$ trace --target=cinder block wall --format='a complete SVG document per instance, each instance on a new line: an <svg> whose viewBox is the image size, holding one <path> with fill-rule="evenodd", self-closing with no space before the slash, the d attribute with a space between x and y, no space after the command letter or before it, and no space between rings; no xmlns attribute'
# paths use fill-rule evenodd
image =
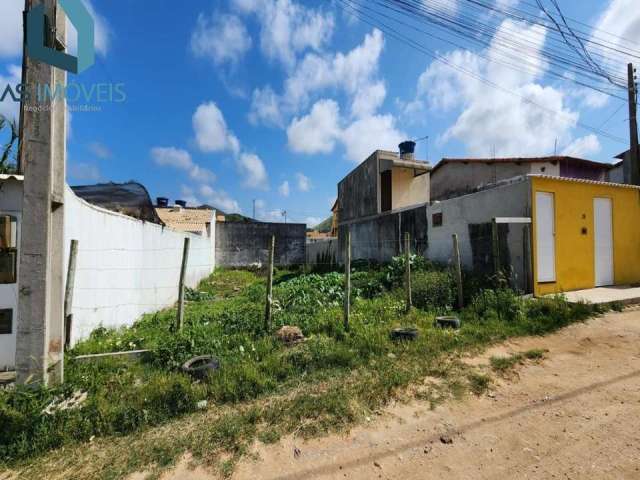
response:
<svg viewBox="0 0 640 480"><path fill-rule="evenodd" d="M271 238L274 234L276 238L275 253L275 264L283 266L300 265L306 264L306 224L262 223L218 222L216 226L216 265L223 267L244 267L258 264L267 265Z"/></svg>

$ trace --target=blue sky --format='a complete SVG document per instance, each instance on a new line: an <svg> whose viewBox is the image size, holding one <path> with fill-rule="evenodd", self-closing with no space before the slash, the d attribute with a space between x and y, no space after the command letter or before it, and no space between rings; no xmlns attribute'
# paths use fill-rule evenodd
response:
<svg viewBox="0 0 640 480"><path fill-rule="evenodd" d="M396 150L400 140L430 136L418 144L417 157L434 163L444 156L526 156L565 153L608 162L626 146L578 125L600 126L615 137L628 138L627 110L620 100L602 96L546 74L543 61L537 74L525 73L490 64L476 53L491 56L490 49L457 49L429 38L425 43L450 61L498 83L504 88L499 91L428 57L346 14L337 3L329 1L261 0L153 1L107 0L85 0L96 19L97 62L92 68L68 80L84 84L123 83L127 98L123 103L101 104L100 112L73 112L68 143L68 180L70 184L136 180L144 184L152 195L186 199L191 203L210 203L226 210L252 215L252 200L256 200L259 219L282 220L281 210L287 210L289 220L313 224L329 215L338 181L376 148ZM640 43L640 11L633 0L562 2L562 7L569 17ZM19 81L22 0L1 0L0 5L0 86ZM502 24L504 35L522 34L543 46L547 38L528 24ZM443 8L464 13L464 1L441 1ZM562 114L553 116L522 100L523 96ZM0 104L0 113L15 114L15 106L7 99ZM518 0L494 0L501 5L518 6Z"/></svg>

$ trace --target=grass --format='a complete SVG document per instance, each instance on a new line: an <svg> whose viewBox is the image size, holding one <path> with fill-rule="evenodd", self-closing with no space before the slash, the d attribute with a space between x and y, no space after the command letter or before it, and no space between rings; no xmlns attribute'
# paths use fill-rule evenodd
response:
<svg viewBox="0 0 640 480"><path fill-rule="evenodd" d="M537 349L533 349L523 352L514 353L505 357L492 356L490 359L490 366L497 374L505 375L512 371L516 366L524 364L526 360L537 361L544 359L546 352L545 350Z"/></svg>
<svg viewBox="0 0 640 480"><path fill-rule="evenodd" d="M536 301L519 299L512 291L480 292L470 307L460 313L462 329L455 331L434 328L434 314L450 309L446 291L439 296L443 303L405 313L403 294L395 290L401 279L401 268L395 265L373 271L357 272L350 328L347 333L342 326L342 273L330 273L322 275L280 271L275 278L273 324L270 332L263 332L264 279L253 272L219 271L203 282L187 302L185 329L174 332L174 308L145 316L132 327L115 330L99 329L68 353L65 385L57 388L21 389L0 392L0 466L19 471L24 478L120 478L133 471L148 470L153 475L173 464L188 451L196 462L208 463L227 475L256 439L269 444L288 434L308 437L344 430L383 407L391 398L405 398L409 395L428 400L433 407L449 398L460 398L468 392L480 394L489 387L491 378L473 372L458 357L511 337L547 333L602 312L588 305L570 305L560 297ZM185 360L199 354L214 354L220 361L222 369L206 382L194 382L178 369ZM115 358L86 363L72 361L75 355L141 348L151 351L140 363ZM82 408L43 416L42 411L55 397L63 398L80 389L89 393ZM289 349L276 340L272 333L283 325L299 325L308 340ZM420 336L413 342L394 342L388 337L391 328L410 325L417 328ZM424 292L445 288L434 284L434 276L422 275ZM206 398L210 409L199 413L197 403ZM432 385L423 384L426 377L436 379ZM425 261L423 270L431 271ZM115 465L108 459L119 458Z"/></svg>

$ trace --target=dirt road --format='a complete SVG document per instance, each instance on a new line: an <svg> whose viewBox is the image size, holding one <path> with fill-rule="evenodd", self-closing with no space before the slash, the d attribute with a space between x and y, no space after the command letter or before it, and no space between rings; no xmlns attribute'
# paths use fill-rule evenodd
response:
<svg viewBox="0 0 640 480"><path fill-rule="evenodd" d="M547 359L538 364L530 364L518 370L519 378L499 381L488 395L450 403L430 411L427 404L395 405L363 427L356 428L346 436L335 436L304 442L299 439L288 438L273 446L255 445L256 460L248 459L241 463L233 476L234 480L303 479L516 479L640 479L640 309L636 308L570 327L548 337L523 339L492 349L480 358L468 359L475 364L484 364L491 355L534 349L548 349ZM200 469L192 471L183 464L162 479L199 480L212 478Z"/></svg>

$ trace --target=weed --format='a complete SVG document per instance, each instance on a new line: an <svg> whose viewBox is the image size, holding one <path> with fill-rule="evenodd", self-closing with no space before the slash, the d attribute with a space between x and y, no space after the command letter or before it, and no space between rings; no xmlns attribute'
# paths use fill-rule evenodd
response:
<svg viewBox="0 0 640 480"><path fill-rule="evenodd" d="M225 453L222 470L231 469L257 437L267 443L287 434L311 436L347 428L394 397L401 397L408 386L430 376L442 379L442 385L425 394L432 405L450 396L460 398L469 390L477 393L486 388L490 379L468 373L453 359L464 352L475 351L508 337L547 333L602 312L601 308L583 304L569 304L561 297L528 301L507 290L482 292L461 314L462 328L455 332L433 328L434 314L449 303L449 291L437 281L448 279L448 273L418 257L413 258L418 290L424 298L423 309L405 313L403 297L390 289L401 280L402 262L396 259L392 265L353 275L358 278L354 293L350 332L344 332L341 319L344 275L334 272L322 275L279 270L275 278L273 328L286 324L300 327L308 340L292 348L284 347L263 329L265 287L259 276L249 271L218 271L202 283L185 308L185 328L174 333L175 308L144 316L130 328L98 329L69 352L64 387L0 391L0 465L26 465L32 477L46 477L46 463L68 469L68 455L47 455L47 451L61 447L77 453L90 438L123 459L117 466L110 465L94 449L82 454L88 466L79 469L76 478L119 477L138 469L171 464L187 450L204 462ZM206 382L194 382L180 371L181 364L192 356L210 354L220 360L221 369ZM112 358L85 364L72 360L77 354L146 348L151 352L138 363ZM45 416L41 412L55 397L64 397L79 389L89 393L83 407ZM388 338L391 328L411 324L420 331L416 341L394 343ZM206 399L216 413L203 422L203 413L195 413L198 402ZM540 358L539 354L525 353L509 364Z"/></svg>
<svg viewBox="0 0 640 480"><path fill-rule="evenodd" d="M470 372L467 377L469 382L470 390L476 395L481 395L487 391L492 382L490 377L488 375L480 374L476 372Z"/></svg>

